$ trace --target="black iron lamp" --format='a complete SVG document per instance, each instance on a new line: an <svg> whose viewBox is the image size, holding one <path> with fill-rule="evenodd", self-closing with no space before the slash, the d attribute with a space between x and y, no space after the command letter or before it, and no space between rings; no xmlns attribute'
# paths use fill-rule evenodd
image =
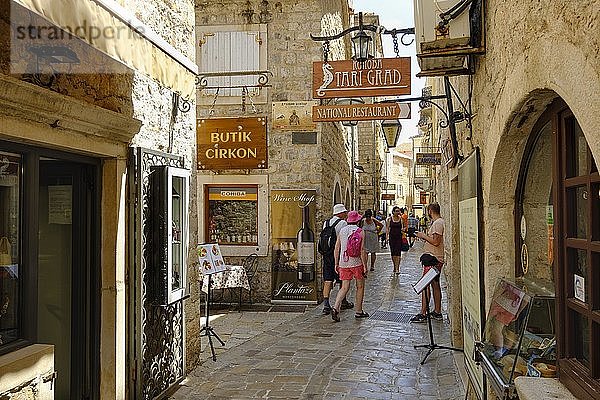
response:
<svg viewBox="0 0 600 400"><path fill-rule="evenodd" d="M370 45L372 38L361 29L351 40L352 40L354 52L354 59L359 62L363 62L370 58Z"/></svg>
<svg viewBox="0 0 600 400"><path fill-rule="evenodd" d="M396 147L396 144L401 131L402 127L400 120L384 120L381 124L382 129L386 142L388 148Z"/></svg>
<svg viewBox="0 0 600 400"><path fill-rule="evenodd" d="M383 176L380 181L380 186L383 191L387 191L388 185L389 183L386 177L384 176Z"/></svg>
<svg viewBox="0 0 600 400"><path fill-rule="evenodd" d="M354 59L359 62L363 62L371 57L370 46L372 39L370 35L366 34L363 28L362 11L359 15L359 30L351 40L353 44L354 55Z"/></svg>

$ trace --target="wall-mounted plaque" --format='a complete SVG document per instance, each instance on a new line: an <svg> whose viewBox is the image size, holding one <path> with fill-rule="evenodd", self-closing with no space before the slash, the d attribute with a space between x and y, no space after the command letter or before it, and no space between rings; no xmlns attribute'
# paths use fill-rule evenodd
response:
<svg viewBox="0 0 600 400"><path fill-rule="evenodd" d="M333 98L407 95L411 95L411 61L410 57L371 59L361 62L351 60L320 62L313 62L313 98L317 99L326 98Z"/></svg>
<svg viewBox="0 0 600 400"><path fill-rule="evenodd" d="M211 119L197 119L197 167L201 170L253 169L268 169L267 154L267 131L266 116L258 117L221 118Z"/></svg>
<svg viewBox="0 0 600 400"><path fill-rule="evenodd" d="M273 129L288 131L302 132L305 131L313 131L316 129L316 125L312 120L312 107L318 103L314 101L293 101L289 102L272 102L273 120L272 125Z"/></svg>

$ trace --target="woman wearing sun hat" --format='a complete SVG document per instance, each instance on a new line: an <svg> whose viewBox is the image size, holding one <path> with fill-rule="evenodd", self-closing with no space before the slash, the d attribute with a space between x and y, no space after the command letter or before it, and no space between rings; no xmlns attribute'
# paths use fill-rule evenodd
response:
<svg viewBox="0 0 600 400"><path fill-rule="evenodd" d="M364 231L360 233L362 240L360 256L356 257L348 256L346 252L348 248L348 238L359 228L357 225L362 219L361 214L356 211L349 211L347 218L347 226L343 227L338 235L334 252L335 260L335 269L342 281L342 286L336 297L336 302L331 312L332 318L336 323L340 321L339 314L342 300L346 295L349 289L351 280L356 279L355 318L365 318L370 316L363 309L364 287L364 279L367 274L367 255L364 248Z"/></svg>

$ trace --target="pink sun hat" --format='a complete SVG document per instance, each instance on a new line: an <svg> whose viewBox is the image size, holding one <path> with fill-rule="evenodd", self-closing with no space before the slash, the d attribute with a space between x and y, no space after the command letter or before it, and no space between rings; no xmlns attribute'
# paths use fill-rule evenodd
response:
<svg viewBox="0 0 600 400"><path fill-rule="evenodd" d="M347 223L354 223L360 221L362 217L362 215L358 212L354 210L353 210L348 213L347 220L346 218Z"/></svg>

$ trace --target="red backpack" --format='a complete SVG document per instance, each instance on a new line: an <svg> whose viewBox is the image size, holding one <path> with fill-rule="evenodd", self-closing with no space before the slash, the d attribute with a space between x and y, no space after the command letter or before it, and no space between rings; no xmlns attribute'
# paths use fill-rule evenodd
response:
<svg viewBox="0 0 600 400"><path fill-rule="evenodd" d="M347 243L347 248L344 254L344 261L348 261L350 257L358 257L361 255L362 243L362 229L358 228L349 235Z"/></svg>

